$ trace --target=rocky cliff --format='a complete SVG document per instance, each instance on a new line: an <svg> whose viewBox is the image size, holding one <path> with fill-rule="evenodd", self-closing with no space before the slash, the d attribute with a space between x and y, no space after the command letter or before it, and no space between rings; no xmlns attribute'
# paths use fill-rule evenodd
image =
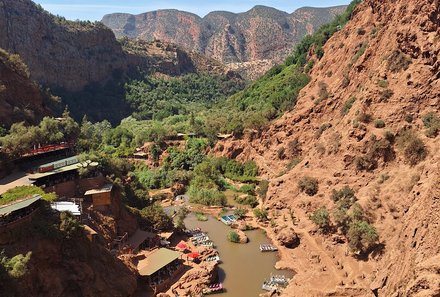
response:
<svg viewBox="0 0 440 297"><path fill-rule="evenodd" d="M118 80L125 75L140 69L143 72L158 72L172 76L195 72L199 69L209 71L209 67L199 66L199 63L210 65L211 61L187 52L176 46L163 42L138 45L128 48L127 44L123 45L117 41L112 31L100 23L80 22L73 22L50 14L29 0L0 0L0 46L14 54L18 54L28 66L31 74L31 78L42 84L55 88L61 88L70 91L78 91L94 83L102 83L111 80ZM226 71L215 66L216 71Z"/></svg>
<svg viewBox="0 0 440 297"><path fill-rule="evenodd" d="M29 78L29 71L27 67L21 60L19 56L10 54L0 48L0 125L8 126L15 122L25 121L29 123L34 123L41 119L43 116L48 114L49 112L45 104L45 97L36 83Z"/></svg>
<svg viewBox="0 0 440 297"><path fill-rule="evenodd" d="M0 47L21 58L28 67L31 79L45 87L49 87L55 95L61 97L63 103L51 108L57 113L62 111L65 104L69 105L72 115L79 121L85 113L94 121L109 119L114 125L130 114L130 108L124 99L124 82L141 74L159 74L167 76L176 76L192 73L204 73L216 75L225 75L236 78L238 77L234 72L227 69L220 63L196 53L185 51L181 47L165 42L158 41L150 42L122 39L118 41L111 30L99 23L83 22L73 22L50 14L29 0L0 0ZM14 118L1 119L0 124L10 124L16 120L27 119L28 116L16 109L20 115ZM21 108L41 101L37 95L31 100L22 102ZM11 93L8 98L16 97L25 98L19 94ZM5 105L5 109L12 109L11 105Z"/></svg>
<svg viewBox="0 0 440 297"><path fill-rule="evenodd" d="M216 154L239 154L238 158L255 160L270 181L270 187L264 205L268 209L277 227L268 229L268 233L275 241L280 228L293 227L301 240L299 247L292 250L281 248L282 260L278 263L278 267L289 267L297 272L284 296L440 296L440 224L440 190L439 186L440 168L439 118L440 108L440 41L440 1L416 0L365 0L357 8L351 21L325 44L323 58L318 61L310 51L310 57L316 61L311 73L311 82L302 90L295 108L262 131L250 133L243 139L225 141L216 147ZM332 198L332 190L339 190L348 185L354 192L369 221L379 231L379 244L366 256L358 256L349 251L347 241L336 227L335 214L336 204ZM322 207L329 209L333 231L325 233L319 232L310 219L310 214ZM318 193L301 191L305 175L317 181L312 187Z"/></svg>
<svg viewBox="0 0 440 297"><path fill-rule="evenodd" d="M102 22L114 31L117 36L126 36L134 38L138 38L149 41L157 39L177 44L187 49L201 53L224 63L239 62L249 62L259 60L272 60L276 62L282 61L291 51L294 45L305 35L311 33L321 25L331 21L335 16L344 10L344 6L328 8L302 8L290 14L266 6L257 6L247 12L237 14L220 11L210 13L203 18L190 13L176 10L161 10L135 15L117 13L104 16Z"/></svg>

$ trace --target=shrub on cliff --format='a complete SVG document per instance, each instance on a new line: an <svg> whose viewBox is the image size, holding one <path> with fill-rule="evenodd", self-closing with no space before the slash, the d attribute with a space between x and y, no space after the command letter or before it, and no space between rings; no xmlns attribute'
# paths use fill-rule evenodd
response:
<svg viewBox="0 0 440 297"><path fill-rule="evenodd" d="M268 220L268 213L266 209L262 208L255 208L253 211L254 214L257 219L257 220L265 222Z"/></svg>
<svg viewBox="0 0 440 297"><path fill-rule="evenodd" d="M334 202L338 202L344 207L348 209L349 208L355 203L357 199L355 195L355 191L348 186L346 186L340 190L336 190L334 189L333 188L331 197Z"/></svg>
<svg viewBox="0 0 440 297"><path fill-rule="evenodd" d="M301 192L305 192L307 195L312 196L316 195L316 192L317 194L319 188L318 184L318 180L315 178L307 176L303 176L298 182L298 186Z"/></svg>
<svg viewBox="0 0 440 297"><path fill-rule="evenodd" d="M428 153L427 149L423 141L417 136L415 131L411 130L408 130L401 132L397 139L397 143L403 153L407 163L413 166L417 164L421 161L425 159Z"/></svg>
<svg viewBox="0 0 440 297"><path fill-rule="evenodd" d="M11 258L6 257L3 252L1 253L0 254L0 264L8 274L10 277L15 278L20 278L25 275L28 271L28 267L27 265L31 258L32 252L28 252L26 255L20 254L17 255Z"/></svg>
<svg viewBox="0 0 440 297"><path fill-rule="evenodd" d="M427 129L425 135L431 138L434 138L439 134L440 130L440 117L434 112L428 112L422 119L424 124Z"/></svg>
<svg viewBox="0 0 440 297"><path fill-rule="evenodd" d="M361 221L355 220L350 225L347 235L348 243L351 250L355 252L359 252L364 253L368 251L368 249L372 247L378 241L379 237L378 233L375 227L369 224L365 221Z"/></svg>
<svg viewBox="0 0 440 297"><path fill-rule="evenodd" d="M315 225L317 225L321 230L325 231L329 230L330 226L330 216L328 211L326 207L323 207L319 209L315 211L314 211L312 215L310 215L310 218Z"/></svg>

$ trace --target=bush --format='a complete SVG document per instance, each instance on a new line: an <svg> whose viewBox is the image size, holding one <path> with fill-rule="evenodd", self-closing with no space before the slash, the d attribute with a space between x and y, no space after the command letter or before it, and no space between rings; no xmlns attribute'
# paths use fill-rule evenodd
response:
<svg viewBox="0 0 440 297"><path fill-rule="evenodd" d="M265 200L269 186L269 181L265 180L260 180L258 188L257 193L263 201Z"/></svg>
<svg viewBox="0 0 440 297"><path fill-rule="evenodd" d="M379 87L383 88L387 88L389 84L387 80L378 80L377 84L378 84Z"/></svg>
<svg viewBox="0 0 440 297"><path fill-rule="evenodd" d="M158 204L154 204L149 206L142 209L139 213L141 216L141 224L146 228L151 228L151 227L155 230L165 230L171 228L173 225L171 218L165 213L162 207Z"/></svg>
<svg viewBox="0 0 440 297"><path fill-rule="evenodd" d="M248 184L241 186L239 190L239 192L245 193L249 195L254 195L255 193L255 187L256 189L255 185L251 184Z"/></svg>
<svg viewBox="0 0 440 297"><path fill-rule="evenodd" d="M230 230L227 236L227 239L231 242L235 243L239 243L240 242L240 238L239 234L235 231L231 230L231 232Z"/></svg>
<svg viewBox="0 0 440 297"><path fill-rule="evenodd" d="M288 153L292 156L296 157L300 155L301 155L302 151L301 144L298 138L296 138L291 141L289 141L288 146Z"/></svg>
<svg viewBox="0 0 440 297"><path fill-rule="evenodd" d="M339 202L341 206L347 209L351 207L357 200L356 196L355 195L355 191L348 186L345 186L345 187L338 191L333 189L331 197L334 202Z"/></svg>
<svg viewBox="0 0 440 297"><path fill-rule="evenodd" d="M245 208L242 208L240 207L234 210L234 215L240 218L242 218L246 215L247 211Z"/></svg>
<svg viewBox="0 0 440 297"><path fill-rule="evenodd" d="M73 216L70 212L63 212L61 213L60 214L60 220L61 220L59 229L63 232L64 238L68 239L72 239L80 237L83 233L84 232L84 228L78 220L78 219Z"/></svg>
<svg viewBox="0 0 440 297"><path fill-rule="evenodd" d="M239 203L244 205L248 205L253 208L255 208L259 203L256 197L252 195L249 195L243 198L238 197L238 196L234 198L235 201Z"/></svg>
<svg viewBox="0 0 440 297"><path fill-rule="evenodd" d="M321 229L326 231L327 230L330 228L330 218L329 213L326 207L323 207L319 209L313 212L313 213L310 217L311 220Z"/></svg>
<svg viewBox="0 0 440 297"><path fill-rule="evenodd" d="M372 119L372 116L371 115L364 112L360 112L357 117L357 121L364 123L370 123Z"/></svg>
<svg viewBox="0 0 440 297"><path fill-rule="evenodd" d="M208 221L208 220L207 216L202 213L196 213L195 215L197 220L200 221Z"/></svg>
<svg viewBox="0 0 440 297"><path fill-rule="evenodd" d="M5 256L3 252L0 255L0 265L4 267L4 268L8 273L10 277L15 278L20 278L24 276L28 271L28 263L30 260L32 253L33 252L29 252L25 255L21 254L19 254L11 258L10 259Z"/></svg>
<svg viewBox="0 0 440 297"><path fill-rule="evenodd" d="M317 139L319 139L321 137L322 133L328 129L332 126L330 123L324 123L326 124L322 124L319 128L317 132L316 130L315 137Z"/></svg>
<svg viewBox="0 0 440 297"><path fill-rule="evenodd" d="M408 68L411 63L411 58L402 53L400 50L394 50L390 56L388 58L388 70L395 73L404 70L408 69Z"/></svg>
<svg viewBox="0 0 440 297"><path fill-rule="evenodd" d="M210 189L202 188L198 189L193 186L190 186L188 193L190 197L190 202L192 203L196 203L209 206L224 206L227 204L227 200L225 194L220 191L219 190L214 188Z"/></svg>
<svg viewBox="0 0 440 297"><path fill-rule="evenodd" d="M377 119L376 121L375 119L374 126L377 128L384 128L385 126L385 122L381 119Z"/></svg>
<svg viewBox="0 0 440 297"><path fill-rule="evenodd" d="M268 213L266 209L262 208L255 208L253 211L254 214L257 219L257 220L265 222L268 220Z"/></svg>
<svg viewBox="0 0 440 297"><path fill-rule="evenodd" d="M298 186L301 192L305 192L307 195L312 196L316 195L316 192L317 194L319 188L318 184L318 180L315 178L307 176L303 176L298 182Z"/></svg>
<svg viewBox="0 0 440 297"><path fill-rule="evenodd" d="M425 115L422 119L424 124L427 129L425 133L427 137L434 138L439 134L440 130L440 117L434 112L429 112L429 113Z"/></svg>
<svg viewBox="0 0 440 297"><path fill-rule="evenodd" d="M375 227L371 225L364 221L353 221L350 225L349 229L347 234L348 244L351 250L355 252L359 252L363 253L368 251L368 249L374 245L378 241L379 237L378 233Z"/></svg>
<svg viewBox="0 0 440 297"><path fill-rule="evenodd" d="M425 159L428 153L423 141L416 135L415 131L411 130L408 130L401 132L397 140L397 144L401 149L407 162L408 163L413 166L417 164L421 161Z"/></svg>

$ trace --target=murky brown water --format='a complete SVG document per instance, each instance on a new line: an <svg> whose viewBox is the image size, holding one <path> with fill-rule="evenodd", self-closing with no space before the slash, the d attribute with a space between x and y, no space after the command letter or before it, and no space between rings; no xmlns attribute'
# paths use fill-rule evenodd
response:
<svg viewBox="0 0 440 297"><path fill-rule="evenodd" d="M281 271L274 268L277 258L276 253L264 253L260 252L259 247L260 243L267 243L268 241L262 230L258 230L246 231L246 234L249 238L249 243L245 244L238 244L232 243L227 240L227 234L231 229L219 221L211 217L207 222L201 222L197 221L194 215L191 214L186 218L185 223L187 228L193 228L200 227L203 231L207 231L209 236L214 242L221 258L222 262L219 266L219 277L224 286L226 291L219 296L228 297L252 297L257 296L262 293L261 286L264 280L269 277L271 273L278 274L283 274L290 278L294 275L289 271Z"/></svg>

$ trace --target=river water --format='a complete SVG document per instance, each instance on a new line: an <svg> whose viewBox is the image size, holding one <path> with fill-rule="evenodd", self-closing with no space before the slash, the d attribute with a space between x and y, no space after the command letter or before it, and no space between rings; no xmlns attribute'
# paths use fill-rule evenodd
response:
<svg viewBox="0 0 440 297"><path fill-rule="evenodd" d="M198 221L193 214L189 214L185 220L185 224L188 229L199 227L204 231L208 232L208 235L214 243L219 253L222 262L219 266L219 281L224 284L225 292L219 295L226 297L253 297L265 292L261 288L263 281L269 277L271 273L276 274L283 274L290 278L293 276L292 272L276 270L274 266L277 260L277 252L270 252L264 253L260 252L259 247L260 243L268 243L268 240L263 231L259 230L245 231L249 239L249 243L243 244L232 243L227 240L227 234L232 229L221 222L211 217L205 222Z"/></svg>

